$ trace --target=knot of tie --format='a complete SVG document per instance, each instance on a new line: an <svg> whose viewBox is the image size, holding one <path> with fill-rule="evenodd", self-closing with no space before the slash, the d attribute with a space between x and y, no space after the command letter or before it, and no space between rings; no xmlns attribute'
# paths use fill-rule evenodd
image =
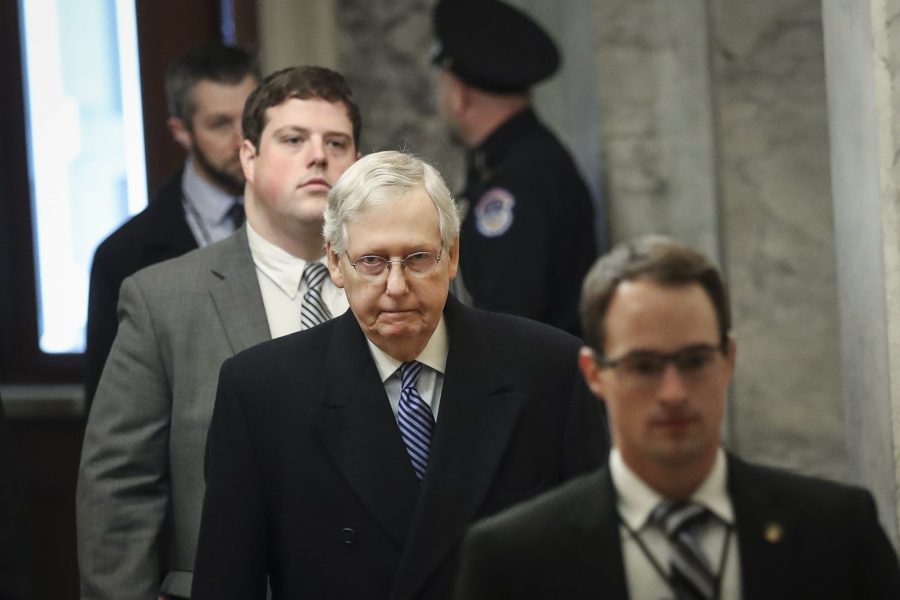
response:
<svg viewBox="0 0 900 600"><path fill-rule="evenodd" d="M320 262L309 262L305 267L301 278L307 283L308 290L309 289L321 290L321 288L325 278L328 274L328 270L326 266Z"/></svg>
<svg viewBox="0 0 900 600"><path fill-rule="evenodd" d="M435 421L430 407L421 397L417 388L417 382L423 365L416 361L402 363L400 368L401 390L397 418L401 436L411 460L413 468L419 481L423 479L428 463L431 439Z"/></svg>
<svg viewBox="0 0 900 600"><path fill-rule="evenodd" d="M319 262L309 262L305 267L301 278L307 285L307 290L303 296L301 310L301 330L309 329L330 319L332 315L321 295L321 291L325 278L329 274L326 266Z"/></svg>
<svg viewBox="0 0 900 600"><path fill-rule="evenodd" d="M669 537L674 537L683 531L692 532L706 521L711 515L710 511L702 505L696 503L684 501L662 501L655 507L651 516L651 520L659 524Z"/></svg>

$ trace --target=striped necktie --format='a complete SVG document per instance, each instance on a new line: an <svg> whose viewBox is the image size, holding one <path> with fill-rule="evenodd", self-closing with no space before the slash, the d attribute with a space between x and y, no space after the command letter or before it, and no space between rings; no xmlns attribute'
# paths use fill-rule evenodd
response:
<svg viewBox="0 0 900 600"><path fill-rule="evenodd" d="M417 477L421 483L428 465L431 438L435 422L431 408L422 398L417 389L417 383L422 367L421 363L413 361L401 364L399 371L402 385L398 410L397 419L402 439L405 444Z"/></svg>
<svg viewBox="0 0 900 600"><path fill-rule="evenodd" d="M331 313L322 298L321 292L324 280L328 273L327 267L319 262L309 262L304 269L302 276L308 287L302 299L301 316L301 330L305 330L325 322L332 317Z"/></svg>
<svg viewBox="0 0 900 600"><path fill-rule="evenodd" d="M696 536L699 530L712 514L708 509L698 504L687 502L671 502L663 501L655 508L651 517L665 532L670 546L670 584L677 600L709 600L715 597L717 584L715 573Z"/></svg>

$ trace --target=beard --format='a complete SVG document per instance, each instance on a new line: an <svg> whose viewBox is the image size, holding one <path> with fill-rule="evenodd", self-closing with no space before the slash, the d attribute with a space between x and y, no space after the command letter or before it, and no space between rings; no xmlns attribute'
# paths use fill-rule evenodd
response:
<svg viewBox="0 0 900 600"><path fill-rule="evenodd" d="M192 157L202 171L206 173L213 181L217 185L227 193L236 196L243 195L245 181L243 175L238 159L235 158L238 168L237 174L215 165L210 160L195 140L192 149Z"/></svg>

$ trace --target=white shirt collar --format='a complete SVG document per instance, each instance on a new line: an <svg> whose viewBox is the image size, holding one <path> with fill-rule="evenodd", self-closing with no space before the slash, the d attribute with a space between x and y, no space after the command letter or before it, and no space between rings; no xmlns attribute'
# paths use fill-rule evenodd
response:
<svg viewBox="0 0 900 600"><path fill-rule="evenodd" d="M449 347L445 321L443 314L436 328L425 347L415 360L440 373L444 373ZM367 339L368 345L383 383L395 373L402 363L389 355Z"/></svg>
<svg viewBox="0 0 900 600"><path fill-rule="evenodd" d="M246 225L249 246L255 263L262 273L284 292L292 300L299 292L303 271L308 262L289 253L271 242L255 231L248 221ZM318 260L327 266L326 256Z"/></svg>
<svg viewBox="0 0 900 600"><path fill-rule="evenodd" d="M628 527L638 532L647 522L653 510L663 498L626 465L618 449L613 447L609 459L611 476L618 495L618 510L621 517ZM691 500L706 507L724 522L733 524L734 520L733 510L727 491L727 462L724 451L719 447L712 470L692 496Z"/></svg>
<svg viewBox="0 0 900 600"><path fill-rule="evenodd" d="M242 197L229 194L205 180L196 172L193 160L188 159L182 177L182 190L187 200L199 216L204 222L216 224L224 222L228 217L228 213L235 202L243 202Z"/></svg>

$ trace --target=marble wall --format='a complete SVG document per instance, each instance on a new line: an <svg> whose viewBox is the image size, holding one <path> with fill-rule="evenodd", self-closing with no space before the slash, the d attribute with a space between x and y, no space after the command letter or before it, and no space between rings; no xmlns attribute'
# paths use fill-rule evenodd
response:
<svg viewBox="0 0 900 600"><path fill-rule="evenodd" d="M600 35L597 53L602 114L602 135L614 241L647 232L663 232L692 244L718 258L731 288L738 362L725 434L729 446L748 458L839 478L847 478L838 352L837 313L821 18L817 0L693 0L674 3L663 0L606 0L593 5Z"/></svg>
<svg viewBox="0 0 900 600"><path fill-rule="evenodd" d="M711 0L710 13L713 94L716 116L717 173L724 263L731 288L739 352L731 415L734 446L745 456L838 478L847 477L841 392L834 238L832 219L821 9L819 0L759 0L749 3L732 0Z"/></svg>
<svg viewBox="0 0 900 600"><path fill-rule="evenodd" d="M843 392L847 417L847 435L853 479L866 485L875 494L883 524L896 542L900 541L900 378L892 375L900 371L900 177L900 83L900 2L896 0L825 0L823 13L826 44L831 152L841 325Z"/></svg>
<svg viewBox="0 0 900 600"><path fill-rule="evenodd" d="M598 34L596 57L601 118L600 136L606 175L605 186L613 242L648 233L665 233L701 249L715 258L719 255L718 215L715 175L712 98L710 84L706 0L607 0L593 4Z"/></svg>

